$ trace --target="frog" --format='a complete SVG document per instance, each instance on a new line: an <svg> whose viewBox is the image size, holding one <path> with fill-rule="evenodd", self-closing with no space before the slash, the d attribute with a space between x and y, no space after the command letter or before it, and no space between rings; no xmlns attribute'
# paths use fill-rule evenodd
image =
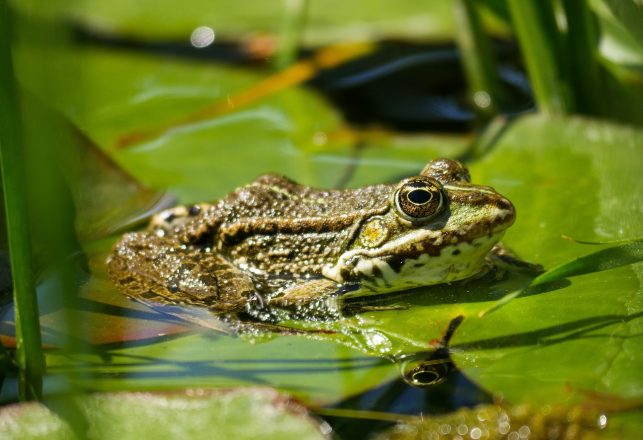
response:
<svg viewBox="0 0 643 440"><path fill-rule="evenodd" d="M260 321L280 321L290 319L330 319L341 315L341 302L348 298L386 294L419 287L473 279L488 271L493 264L493 256L505 253L499 243L504 233L516 221L514 204L491 187L472 183L468 169L457 160L441 158L430 161L418 174L394 183L382 183L350 189L322 189L305 186L278 174L265 174L214 202L176 206L154 215L145 230L126 233L115 244L107 261L108 275L126 296L146 304L165 304L202 307L219 316L243 316Z"/></svg>

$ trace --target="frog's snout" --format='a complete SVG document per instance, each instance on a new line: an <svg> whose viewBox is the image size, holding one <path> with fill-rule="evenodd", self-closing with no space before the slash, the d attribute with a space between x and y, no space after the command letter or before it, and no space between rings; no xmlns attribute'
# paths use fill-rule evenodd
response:
<svg viewBox="0 0 643 440"><path fill-rule="evenodd" d="M511 201L510 201L506 198L502 196L499 195L493 198L495 207L501 210L508 211L509 211L515 214L515 208Z"/></svg>
<svg viewBox="0 0 643 440"><path fill-rule="evenodd" d="M512 202L506 198L499 195L490 202L494 208L493 225L494 225L493 230L503 230L511 226L514 222L516 218L516 211Z"/></svg>

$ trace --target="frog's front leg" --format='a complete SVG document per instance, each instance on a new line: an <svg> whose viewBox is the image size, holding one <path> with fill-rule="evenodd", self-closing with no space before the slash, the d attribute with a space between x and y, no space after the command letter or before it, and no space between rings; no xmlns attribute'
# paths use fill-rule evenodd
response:
<svg viewBox="0 0 643 440"><path fill-rule="evenodd" d="M130 297L148 304L155 301L172 304L193 304L207 307L216 313L240 311L244 309L249 297L254 294L255 287L252 279L219 255L180 243L175 238L160 236L153 231L126 234L115 246L113 252L108 261L108 271L115 283Z"/></svg>
<svg viewBox="0 0 643 440"><path fill-rule="evenodd" d="M299 319L327 321L337 319L341 316L340 310L341 306L339 299L343 291L340 285L334 281L326 278L317 278L308 280L300 279L294 280L280 289L262 305L264 311L269 310L275 315L273 320Z"/></svg>
<svg viewBox="0 0 643 440"><path fill-rule="evenodd" d="M350 315L370 311L398 310L400 306L385 306L359 302L345 303L344 295L359 288L359 284L339 284L335 281L325 278L317 278L297 283L283 289L277 296L267 300L268 308L274 310L279 309L285 312L282 318L326 321L339 319L346 314Z"/></svg>
<svg viewBox="0 0 643 440"><path fill-rule="evenodd" d="M502 243L498 243L490 251L486 258L487 268L490 269L495 269L498 277L502 277L506 271L515 271L528 274L535 275L543 272L543 268L541 265L527 262L519 258L516 253Z"/></svg>

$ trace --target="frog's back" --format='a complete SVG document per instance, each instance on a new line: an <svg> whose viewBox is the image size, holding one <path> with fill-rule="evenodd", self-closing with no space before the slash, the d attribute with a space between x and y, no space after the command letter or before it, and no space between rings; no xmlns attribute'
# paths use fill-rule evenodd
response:
<svg viewBox="0 0 643 440"><path fill-rule="evenodd" d="M294 224L301 222L306 223L312 219L324 220L353 219L375 211L379 211L387 207L392 187L384 184L355 189L335 190L318 189L301 185L280 175L268 174L260 177L252 183L237 189L221 201L222 206L226 212L225 221L230 223L245 219L264 219L268 222L272 219L286 219Z"/></svg>
<svg viewBox="0 0 643 440"><path fill-rule="evenodd" d="M222 219L214 238L217 249L237 265L248 267L255 270L287 275L292 274L320 274L323 265L334 261L348 246L365 218L382 213L389 209L388 199L391 189L390 185L377 185L364 188L343 190L325 190L306 187L281 176L269 174L262 176L252 183L238 189L220 201L217 210Z"/></svg>

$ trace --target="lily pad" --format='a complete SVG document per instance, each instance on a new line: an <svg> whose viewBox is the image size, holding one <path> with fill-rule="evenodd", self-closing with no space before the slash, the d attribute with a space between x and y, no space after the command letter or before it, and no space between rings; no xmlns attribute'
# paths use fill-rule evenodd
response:
<svg viewBox="0 0 643 440"><path fill-rule="evenodd" d="M328 425L312 418L302 406L270 389L255 388L243 390L216 390L194 389L173 393L115 393L87 395L71 399L47 402L51 409L40 403L23 403L4 407L0 412L0 436L4 439L39 439L70 440L78 438L95 440L116 438L123 439L159 438L174 439L253 439L257 438L274 439L294 438L301 439L326 439L331 431ZM56 413L56 408L64 409L63 414L69 411L69 405L74 405L79 411L80 418L71 421Z"/></svg>
<svg viewBox="0 0 643 440"><path fill-rule="evenodd" d="M498 310L481 318L471 316L465 320L452 341L453 357L457 365L476 383L514 403L578 402L596 394L640 399L643 395L643 382L639 373L643 368L643 302L641 294L641 263L575 276L534 288ZM492 152L472 167L472 173L481 175L516 204L519 219L506 235L506 242L521 255L550 268L596 251L598 247L564 240L562 236L597 242L641 237L643 233L641 218L643 183L639 176L643 159L640 148L643 143L643 134L636 129L577 118L556 119L524 117L511 127Z"/></svg>

